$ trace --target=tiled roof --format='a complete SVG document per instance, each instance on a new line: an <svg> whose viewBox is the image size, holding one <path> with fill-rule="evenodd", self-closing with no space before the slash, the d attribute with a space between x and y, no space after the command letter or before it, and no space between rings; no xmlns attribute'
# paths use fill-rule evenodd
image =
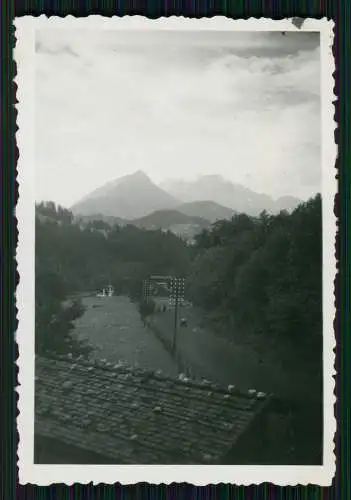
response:
<svg viewBox="0 0 351 500"><path fill-rule="evenodd" d="M40 436L55 439L65 444L92 451L124 464L181 463L186 464L221 463L221 459L231 448L257 415L265 406L269 398L265 394L252 391L241 393L232 386L222 388L207 381L191 381L182 376L175 378L166 377L160 373L132 369L122 365L112 365L103 361L94 364L66 358L49 358L37 357L35 390L36 396L35 410L36 434Z"/></svg>

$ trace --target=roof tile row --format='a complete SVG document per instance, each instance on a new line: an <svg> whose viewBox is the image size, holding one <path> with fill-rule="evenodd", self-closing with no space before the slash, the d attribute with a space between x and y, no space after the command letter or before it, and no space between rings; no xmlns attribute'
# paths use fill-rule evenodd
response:
<svg viewBox="0 0 351 500"><path fill-rule="evenodd" d="M257 414L261 412L269 399L265 394L254 392L240 392L234 386L222 387L207 381L192 381L181 375L178 379L143 370L136 370L120 364L113 365L103 361L92 364L79 359L38 357L36 361L36 433L44 437L56 438L64 443L99 453L119 463L219 463L223 457L233 446L242 433L247 429Z"/></svg>

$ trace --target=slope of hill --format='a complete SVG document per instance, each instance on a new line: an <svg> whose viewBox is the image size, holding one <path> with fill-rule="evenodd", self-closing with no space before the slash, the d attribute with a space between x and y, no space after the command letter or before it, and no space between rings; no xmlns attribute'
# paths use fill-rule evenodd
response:
<svg viewBox="0 0 351 500"><path fill-rule="evenodd" d="M132 219L124 219L116 217L97 214L86 216L77 215L74 220L82 226L88 226L92 224L95 230L106 230L105 224L112 226L117 225L122 226L131 225L141 229L170 231L184 239L192 241L196 235L200 233L203 229L209 229L211 225L210 221L200 217L187 215L175 210L159 210L140 218Z"/></svg>
<svg viewBox="0 0 351 500"><path fill-rule="evenodd" d="M126 220L119 217L111 216L104 215L100 213L97 214L85 215L76 215L74 219L75 221L76 222L84 226L88 225L90 223L98 221L101 221L107 224L112 227L113 226L118 225L122 226L126 224Z"/></svg>
<svg viewBox="0 0 351 500"><path fill-rule="evenodd" d="M235 211L231 208L225 207L217 203L210 200L204 201L199 201L184 203L176 207L178 211L189 216L196 217L200 217L206 219L212 223L219 219L230 219L234 215Z"/></svg>
<svg viewBox="0 0 351 500"><path fill-rule="evenodd" d="M111 226L118 225L123 226L129 224L148 229L156 228L157 229L168 229L171 225L178 224L189 224L203 228L207 227L212 223L220 219L230 219L235 213L233 210L211 201L201 201L197 202L185 203L178 205L175 209L156 210L142 217L131 219L124 219L120 217L109 216L98 213L87 215L76 215L75 220L84 225L94 221L103 221Z"/></svg>
<svg viewBox="0 0 351 500"><path fill-rule="evenodd" d="M211 200L225 207L228 207L237 212L241 212L255 216L264 210L274 213L286 208L290 210L296 207L302 201L289 197L281 197L278 202L268 195L257 193L239 184L235 184L225 179L219 175L204 175L193 181L173 180L169 180L162 183L161 187L168 192L174 197L186 203L202 200Z"/></svg>
<svg viewBox="0 0 351 500"><path fill-rule="evenodd" d="M302 203L302 202L303 201L298 198L291 196L285 196L278 198L275 202L276 208L276 212L278 212L282 210L286 210L290 212L294 210L298 205Z"/></svg>
<svg viewBox="0 0 351 500"><path fill-rule="evenodd" d="M128 221L128 223L147 229L168 229L175 225L189 225L199 227L199 229L206 228L210 226L210 222L202 217L187 215L177 210L159 210L140 218Z"/></svg>
<svg viewBox="0 0 351 500"><path fill-rule="evenodd" d="M90 215L99 213L105 216L113 216L125 219L134 219L156 210L167 209L174 207L180 203L173 196L154 184L146 174L142 171L138 171L133 174L122 177L104 185L83 198L71 207L73 213L81 215Z"/></svg>

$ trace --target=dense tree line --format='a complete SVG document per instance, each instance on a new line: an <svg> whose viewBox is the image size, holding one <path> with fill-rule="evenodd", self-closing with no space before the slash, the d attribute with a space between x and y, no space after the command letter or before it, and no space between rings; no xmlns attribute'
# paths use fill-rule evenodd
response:
<svg viewBox="0 0 351 500"><path fill-rule="evenodd" d="M194 303L210 313L216 324L220 323L243 336L254 335L266 344L280 344L285 346L286 351L300 349L302 357L318 371L321 366L322 324L322 252L321 199L319 194L290 213L284 212L274 216L264 212L257 218L238 213L230 220L222 220L214 223L211 229L202 231L197 237L195 246L191 247L170 232L144 230L130 225L122 227L110 225L102 221L93 221L83 226L75 222L71 212L51 202L36 205L36 308L38 349L43 350L47 344L43 339L49 339L49 347L63 322L67 332L73 319L83 312L78 301L63 309L62 302L74 293L94 291L111 282L116 291L136 298L140 297L142 280L152 273L187 276L187 296ZM74 347L67 341L70 349Z"/></svg>
<svg viewBox="0 0 351 500"><path fill-rule="evenodd" d="M321 196L316 197L301 205L290 214L286 212L273 216L264 212L256 218L242 214L236 215L229 221L220 221L214 224L211 231L204 231L197 237L196 252L188 281L188 293L193 303L198 305L211 312L216 321L221 321L226 325L232 325L233 330L244 335L252 334L262 338L265 343L285 345L287 352L291 349L299 348L306 362L313 364L313 370L321 369L322 337L322 235Z"/></svg>
<svg viewBox="0 0 351 500"><path fill-rule="evenodd" d="M318 195L296 208L291 214L284 212L274 216L264 212L258 217L252 217L242 214L235 215L230 221L218 221L210 231L203 231L197 238L195 252L187 282L188 286L187 293L192 302L208 312L214 328L222 322L222 329L236 341L249 339L250 344L255 344L264 362L280 364L289 377L291 386L297 386L294 373L303 376L307 386L298 387L299 396L291 401L289 395L286 402L291 408L291 423L297 463L318 463L322 460L323 424L322 396L323 378L322 273L322 198Z"/></svg>
<svg viewBox="0 0 351 500"><path fill-rule="evenodd" d="M63 352L81 348L69 334L72 322L84 311L78 299L64 303L66 299L81 292L93 292L109 284L113 285L118 293L128 294L133 298L138 298L141 293L142 280L152 273L184 275L188 273L190 263L189 250L185 242L170 232L156 231L148 231L129 225L122 227L109 225L102 221L92 221L84 226L75 222L71 212L51 202L37 204L36 209L36 338L37 353L52 350Z"/></svg>

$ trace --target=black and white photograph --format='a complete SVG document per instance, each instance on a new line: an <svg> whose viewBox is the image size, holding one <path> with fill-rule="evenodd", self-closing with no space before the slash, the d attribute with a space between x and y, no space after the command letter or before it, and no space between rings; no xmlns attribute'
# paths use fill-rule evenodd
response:
<svg viewBox="0 0 351 500"><path fill-rule="evenodd" d="M19 469L23 481L38 484L85 482L187 481L199 484L222 481L248 484L269 481L279 484L330 484L334 471L334 309L333 280L335 275L333 199L335 192L332 86L331 24L324 20L308 20L297 28L290 20L265 22L260 20L218 23L214 20L147 20L140 26L133 20L31 18L17 22L19 184L19 243L17 257L21 279L17 293L20 305L17 338L19 349Z"/></svg>

